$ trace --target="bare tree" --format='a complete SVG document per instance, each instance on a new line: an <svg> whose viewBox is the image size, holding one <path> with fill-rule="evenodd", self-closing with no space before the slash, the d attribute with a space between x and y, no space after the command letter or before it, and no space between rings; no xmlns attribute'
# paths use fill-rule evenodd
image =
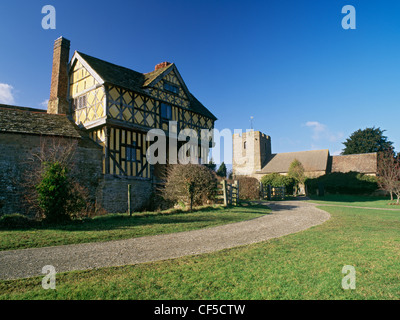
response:
<svg viewBox="0 0 400 320"><path fill-rule="evenodd" d="M214 198L217 186L217 179L215 173L204 165L190 164L178 164L176 165L170 165L167 170L166 180L161 190L162 192L163 198L175 204L181 202L189 205L192 210L193 205L201 205L206 204L208 200L212 200Z"/></svg>
<svg viewBox="0 0 400 320"><path fill-rule="evenodd" d="M393 200L393 194L397 195L397 203L399 203L400 197L400 160L398 155L397 157L392 149L388 149L378 154L378 184L381 189L386 191L390 193L391 200Z"/></svg>
<svg viewBox="0 0 400 320"><path fill-rule="evenodd" d="M58 163L64 168L68 169L71 188L71 193L74 197L68 200L71 204L74 201L85 201L87 205L83 206L81 210L74 213L76 217L90 216L103 213L102 208L96 203L90 203L88 190L79 183L76 178L79 176L79 169L75 161L75 157L78 145L78 141L74 139L55 137L41 137L40 146L30 154L25 164L27 169L24 173L24 177L22 183L24 192L22 196L27 212L34 213L37 218L45 218L38 202L38 192L37 187L42 179L46 164L51 164Z"/></svg>

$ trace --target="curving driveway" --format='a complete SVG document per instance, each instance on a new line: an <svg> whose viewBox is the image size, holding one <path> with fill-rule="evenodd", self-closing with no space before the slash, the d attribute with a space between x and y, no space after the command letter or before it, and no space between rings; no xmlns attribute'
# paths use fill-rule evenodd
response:
<svg viewBox="0 0 400 320"><path fill-rule="evenodd" d="M263 241L301 231L322 223L329 219L330 215L326 212L316 208L314 204L298 200L293 201L275 202L262 202L272 209L272 213L258 218L246 221L191 231L170 234L104 242L81 244L29 249L0 251L0 279L12 279L39 276L44 276L41 272L44 265L53 265L58 273L75 270L84 270L103 267L130 265L147 262L170 259L190 255L194 255L212 252L224 249Z"/></svg>

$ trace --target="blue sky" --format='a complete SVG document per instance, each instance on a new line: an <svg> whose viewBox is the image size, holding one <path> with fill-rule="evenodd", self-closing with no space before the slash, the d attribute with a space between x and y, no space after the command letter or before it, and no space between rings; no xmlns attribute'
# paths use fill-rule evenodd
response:
<svg viewBox="0 0 400 320"><path fill-rule="evenodd" d="M41 107L49 95L53 41L61 35L71 40L71 55L76 50L142 72L152 71L157 63L164 61L174 62L192 93L218 117L216 127L247 130L250 126L250 116L254 117L253 128L271 136L273 152L286 152L328 148L332 154L339 153L343 147L342 142L357 129L375 126L386 130L389 140L394 141L397 151L400 146L399 114L400 100L400 1L337 0L209 1L74 1L37 1L3 0L0 5L0 99L20 106ZM341 12L343 5L352 5L356 8L357 30L344 30L340 24L344 16ZM42 7L49 4L56 8L56 30L45 30L41 27Z"/></svg>

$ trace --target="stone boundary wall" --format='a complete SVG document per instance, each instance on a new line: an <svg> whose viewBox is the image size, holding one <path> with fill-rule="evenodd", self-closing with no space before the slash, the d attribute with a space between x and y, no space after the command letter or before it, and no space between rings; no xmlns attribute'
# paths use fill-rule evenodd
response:
<svg viewBox="0 0 400 320"><path fill-rule="evenodd" d="M92 141L87 139L78 139L78 144L75 153L74 161L76 176L79 183L89 191L89 197L91 201L95 202L108 212L112 213L117 212L127 212L127 196L128 184L131 184L131 205L133 210L138 209L145 205L150 197L153 189L152 180L134 177L125 177L110 175L102 175L103 160L102 149ZM28 160L32 158L32 154L39 152L41 145L53 143L54 139L64 139L47 136L13 133L0 133L0 216L4 214L20 213L24 214L28 213L24 201L25 190L22 182L26 180L26 173L32 169L32 161Z"/></svg>
<svg viewBox="0 0 400 320"><path fill-rule="evenodd" d="M0 133L0 215L4 214L19 213L26 213L26 208L24 205L24 195L26 192L23 185L27 178L27 173L32 169L33 163L31 159L34 153L38 153L42 144L53 143L54 139L61 139L48 136L12 133ZM84 170L80 170L77 179L89 192L89 197L94 200L99 183L102 174L101 170L102 166L102 149L90 141L78 140L74 163L79 168L84 168Z"/></svg>
<svg viewBox="0 0 400 320"><path fill-rule="evenodd" d="M128 211L128 185L131 185L131 206L132 210L141 209L147 202L152 194L153 188L152 180L138 177L128 177L112 175L104 175L99 184L97 191L97 201L107 212L114 213L123 213Z"/></svg>

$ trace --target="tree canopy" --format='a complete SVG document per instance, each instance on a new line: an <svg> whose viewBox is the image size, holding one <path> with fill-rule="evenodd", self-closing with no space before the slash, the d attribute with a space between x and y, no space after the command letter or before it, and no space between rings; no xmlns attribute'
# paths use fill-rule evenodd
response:
<svg viewBox="0 0 400 320"><path fill-rule="evenodd" d="M295 159L294 159L291 164L289 168L289 170L287 176L293 179L295 183L294 184L295 193L297 194L298 193L300 189L300 185L303 185L305 181L305 171L303 166L299 160Z"/></svg>
<svg viewBox="0 0 400 320"><path fill-rule="evenodd" d="M365 153L369 153L383 151L392 148L393 142L389 141L387 137L382 134L386 131L379 128L371 127L373 128L367 128L363 130L359 129L351 134L349 138L343 143L345 147L342 153L344 155Z"/></svg>

